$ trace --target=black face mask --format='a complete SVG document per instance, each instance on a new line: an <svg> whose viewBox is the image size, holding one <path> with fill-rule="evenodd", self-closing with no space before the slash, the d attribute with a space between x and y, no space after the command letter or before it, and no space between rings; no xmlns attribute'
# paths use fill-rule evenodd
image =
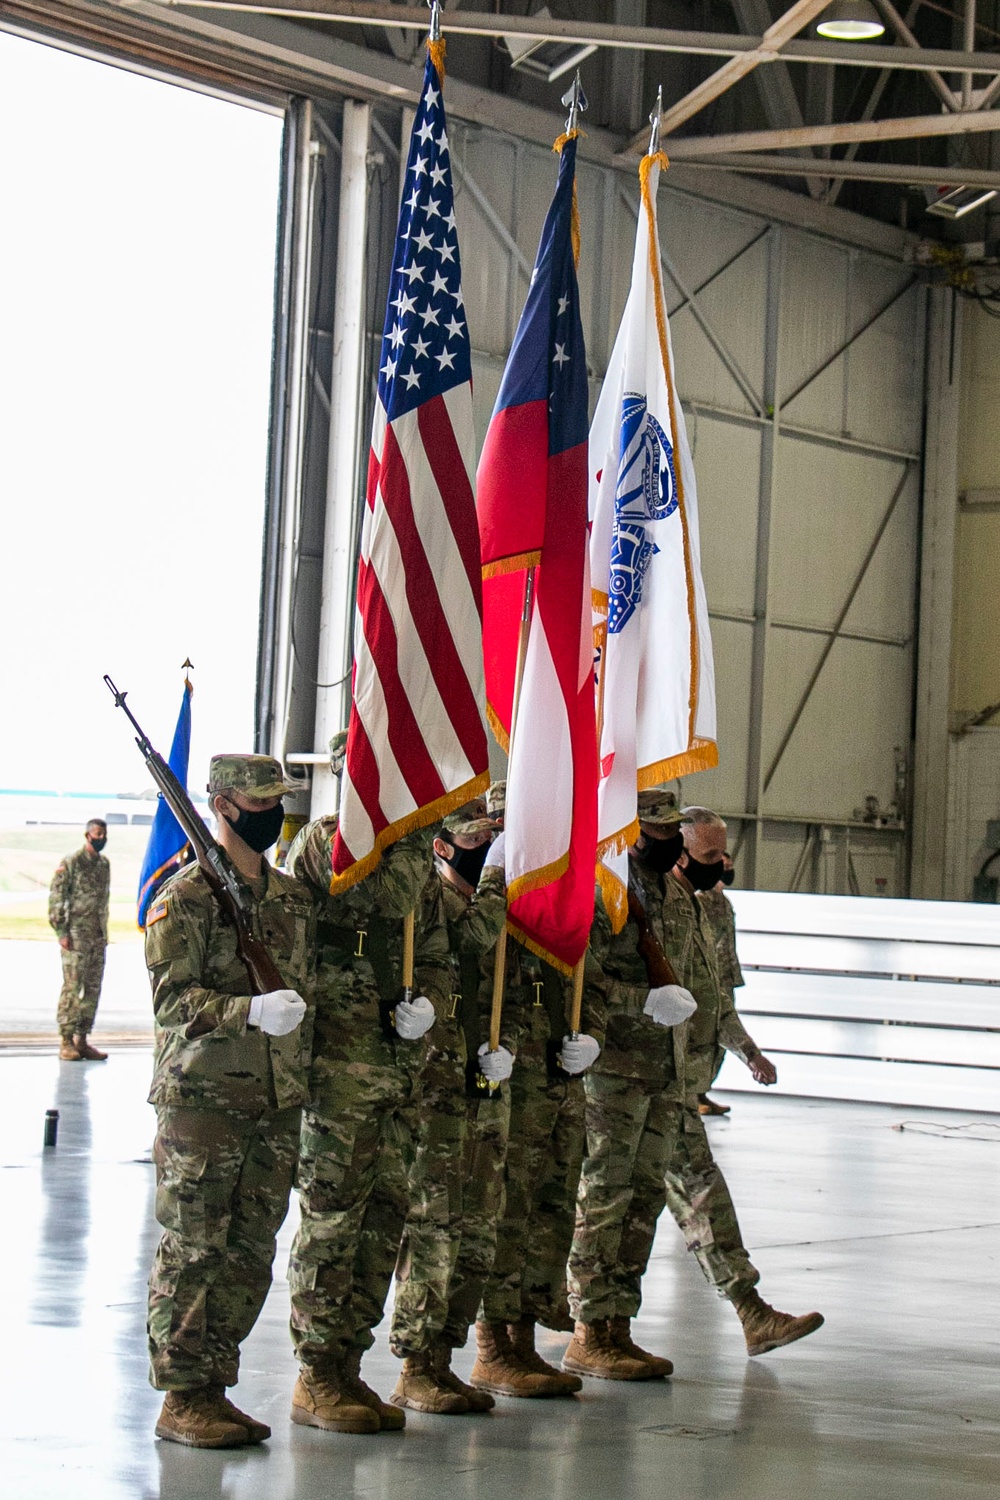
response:
<svg viewBox="0 0 1000 1500"><path fill-rule="evenodd" d="M723 884L728 887L732 885L735 879L735 868L724 869L721 878Z"/></svg>
<svg viewBox="0 0 1000 1500"><path fill-rule="evenodd" d="M490 845L489 840L474 848L466 849L455 847L452 856L442 856L445 862L471 887L475 887L478 883Z"/></svg>
<svg viewBox="0 0 1000 1500"><path fill-rule="evenodd" d="M92 850L96 853L100 853L105 848L107 841L107 837L100 837L98 838L89 838L88 841Z"/></svg>
<svg viewBox="0 0 1000 1500"><path fill-rule="evenodd" d="M724 865L721 859L711 864L702 863L689 855L687 864L683 868L683 873L696 891L707 891L713 888L724 876Z"/></svg>
<svg viewBox="0 0 1000 1500"><path fill-rule="evenodd" d="M639 855L640 859L651 869L662 874L669 872L676 863L684 848L683 834L678 832L665 839L654 839L644 834L644 843Z"/></svg>
<svg viewBox="0 0 1000 1500"><path fill-rule="evenodd" d="M225 820L237 835L255 852L262 854L276 842L281 831L284 819L283 805L280 801L273 809L251 812L241 809L235 819L223 813Z"/></svg>

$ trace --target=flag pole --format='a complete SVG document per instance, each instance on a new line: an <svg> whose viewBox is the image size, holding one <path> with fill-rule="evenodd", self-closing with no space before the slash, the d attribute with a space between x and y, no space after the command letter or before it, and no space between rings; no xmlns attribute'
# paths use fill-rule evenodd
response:
<svg viewBox="0 0 1000 1500"><path fill-rule="evenodd" d="M534 586L536 569L533 565L527 569L523 596L511 714L511 727L508 739L508 759L512 751L516 727L533 611ZM496 1051L500 1044L500 1027L506 976L506 959L507 933L505 927L499 936L495 950L489 1041L490 1051Z"/></svg>
<svg viewBox="0 0 1000 1500"><path fill-rule="evenodd" d="M512 750L531 623L535 576L535 567L527 570L520 628L508 751ZM506 970L506 929L498 941L495 960L490 1032L490 1049L495 1050L499 1045L500 1025ZM577 68L572 85L560 102L569 109L565 125L565 136L569 137L578 133L579 113L588 107L582 88L580 73ZM578 1029L582 1002L583 977L585 953L574 968L574 990L572 1006L571 1029L574 1035Z"/></svg>
<svg viewBox="0 0 1000 1500"><path fill-rule="evenodd" d="M415 980L414 972L415 928L415 908L405 916L403 923L402 975L403 997L404 1003L412 1000ZM428 44L433 62L440 76L443 77L444 52L440 24L440 0L427 0L430 11L428 39Z"/></svg>

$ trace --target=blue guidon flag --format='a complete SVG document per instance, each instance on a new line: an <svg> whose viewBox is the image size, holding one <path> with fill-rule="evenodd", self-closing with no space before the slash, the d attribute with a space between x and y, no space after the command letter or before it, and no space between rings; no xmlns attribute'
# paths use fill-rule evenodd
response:
<svg viewBox="0 0 1000 1500"><path fill-rule="evenodd" d="M149 839L140 874L137 904L137 924L143 930L155 916L150 914L150 908L163 884L169 876L189 862L193 853L185 835L166 801L160 796L157 804ZM185 679L181 705L167 763L182 786L186 787L190 754L192 685L189 679Z"/></svg>
<svg viewBox="0 0 1000 1500"><path fill-rule="evenodd" d="M443 97L443 43L431 42L410 142L381 349L358 574L353 691L338 828L333 843L331 892L357 883L378 863L382 850L413 828L426 827L488 786L488 755L483 715L482 598L474 491L475 451L471 383L471 347L465 312Z"/></svg>

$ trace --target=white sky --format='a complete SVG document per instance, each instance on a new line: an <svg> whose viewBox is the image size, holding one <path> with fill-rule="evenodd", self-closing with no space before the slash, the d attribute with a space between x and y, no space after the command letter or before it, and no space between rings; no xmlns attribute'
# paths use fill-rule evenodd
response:
<svg viewBox="0 0 1000 1500"><path fill-rule="evenodd" d="M106 671L130 694L129 703L158 748L167 753L181 697L180 663L189 655L196 666L190 786L203 790L208 756L216 750L251 749L266 454L280 120L0 33L0 422L0 520L4 560L0 601L0 786L112 791L148 786L141 758L101 679Z"/></svg>

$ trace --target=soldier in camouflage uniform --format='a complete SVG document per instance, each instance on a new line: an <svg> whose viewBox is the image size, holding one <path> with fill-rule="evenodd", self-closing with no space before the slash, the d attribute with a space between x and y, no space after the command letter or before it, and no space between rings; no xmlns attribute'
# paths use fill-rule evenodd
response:
<svg viewBox="0 0 1000 1500"><path fill-rule="evenodd" d="M733 1304L742 1323L749 1354L754 1355L786 1345L818 1329L824 1321L818 1312L796 1317L775 1310L755 1291L759 1277L743 1245L735 1210L725 1179L712 1157L697 1099L715 1062L716 1039L725 1034L727 1047L743 1060L759 1084L776 1083L776 1069L751 1040L727 1000L719 972L716 940L702 904L701 893L712 890L722 876L727 827L719 816L706 808L688 807L682 813L683 853L665 883L664 924L668 934L668 956L699 1005L688 1025L683 1130L666 1170L667 1204L711 1284Z"/></svg>
<svg viewBox="0 0 1000 1500"><path fill-rule="evenodd" d="M588 1156L584 1166L570 1267L571 1304L578 1323L564 1366L578 1373L617 1379L646 1379L671 1373L670 1361L655 1360L632 1343L627 1326L641 1303L641 1281L652 1247L658 1218L666 1201L708 1280L733 1303L743 1323L749 1353L761 1353L804 1336L823 1323L818 1313L798 1319L773 1311L755 1292L758 1275L743 1245L728 1188L708 1147L704 1126L686 1082L687 1023L669 1025L669 1016L655 997L678 998L672 986L646 993L650 977L637 948L638 929L631 920L610 944L605 966L612 980L607 1046L588 1086ZM709 888L719 877L714 867L725 845L725 826L716 818L687 822L681 832L664 793L643 792L639 800L640 839L630 852L630 878L650 929L688 997L718 1013L719 997L714 944L695 897L695 888Z"/></svg>
<svg viewBox="0 0 1000 1500"><path fill-rule="evenodd" d="M506 1207L499 1226L493 1270L483 1296L482 1317L477 1326L478 1358L470 1378L473 1385L502 1395L536 1398L575 1394L583 1384L577 1376L561 1372L542 1359L535 1349L535 1323L557 1330L570 1329L565 1268L573 1235L576 1197L585 1144L584 1072L599 1055L604 1036L607 983L595 952L602 952L611 932L602 905L597 914L585 971L580 1035L568 1036L573 983L539 957L523 949L520 959L529 1001L516 1037L517 1057L511 1083L511 1124L505 1176Z"/></svg>
<svg viewBox="0 0 1000 1500"><path fill-rule="evenodd" d="M198 1447L233 1447L265 1440L271 1429L235 1408L224 1392L238 1380L239 1348L256 1321L270 1285L276 1234L287 1212L308 1075L311 1030L310 995L315 920L309 895L261 857L280 832L284 783L278 762L268 757L226 755L212 759L209 786L210 802L219 818L219 843L243 892L254 935L266 946L289 988L254 996L235 938L197 863L188 866L165 883L147 916L145 951L153 990L155 1060L150 1102L156 1107L156 1216L164 1230L151 1271L147 1327L152 1385L167 1393L156 1431L161 1438Z"/></svg>
<svg viewBox="0 0 1000 1500"><path fill-rule="evenodd" d="M58 1005L57 1022L60 1038L60 1059L65 1061L106 1060L107 1054L89 1045L88 1036L93 1029L104 970L107 940L110 876L110 863L102 853L107 841L107 828L103 820L94 819L86 825L84 846L78 851L60 861L50 886L48 920L57 936L61 952L63 983Z"/></svg>
<svg viewBox="0 0 1000 1500"><path fill-rule="evenodd" d="M569 1299L575 1334L564 1356L563 1368L579 1375L626 1380L661 1379L672 1372L671 1362L640 1349L631 1338L630 1324L641 1303L640 1288L658 1218L665 1202L664 1173L683 1119L685 1020L696 1009L693 997L676 983L653 983L638 948L639 930L632 919L608 943L602 962L609 984L605 1049L585 1080L587 1145L578 1194L575 1230L568 1263ZM675 797L667 792L642 792L639 798L640 837L629 858L629 882L655 940L664 949L663 878L682 848Z"/></svg>
<svg viewBox="0 0 1000 1500"><path fill-rule="evenodd" d="M382 1316L405 1213L404 1192L421 1206L411 1225L412 1274L401 1298L404 1307L443 1306L456 1251L449 1237L448 1188L438 1179L444 1168L438 1153L420 1139L419 1103L428 1048L425 1033L448 1014L451 988L447 938L439 882L433 871L430 829L408 834L388 847L370 875L333 897L329 892L337 818L328 816L304 827L289 850L287 868L310 889L316 906L318 950L316 1031L309 1103L304 1115L298 1184L302 1218L289 1263L293 1342L301 1367L292 1402L292 1421L334 1432L369 1433L403 1427L406 1417L360 1380L361 1359ZM403 919L416 910L415 999L401 1004ZM398 1190L373 1203L378 1166L382 1157L397 1165ZM337 771L344 734L331 741L331 763Z"/></svg>
<svg viewBox="0 0 1000 1500"><path fill-rule="evenodd" d="M509 1116L509 1092L505 1084L513 1063L515 1006L504 1007L499 1048L490 1053L488 1041L494 949L507 917L502 842L491 848L495 825L479 803L446 818L433 843L448 934L452 976L449 1016L436 1026L425 1078L426 1097L421 1106L427 1139L436 1142L443 1157L450 1157L448 1176L452 1239L456 1252L445 1307L414 1309L401 1299L411 1275L409 1216L397 1265L397 1295L390 1341L393 1351L406 1360L393 1400L401 1405L448 1414L489 1410L493 1398L461 1381L450 1368L453 1348L464 1346L470 1325L474 1323L495 1248L497 1218L501 1208ZM429 1345L435 1385L429 1383L424 1364Z"/></svg>
<svg viewBox="0 0 1000 1500"><path fill-rule="evenodd" d="M708 1038L700 1043L701 1057L696 1063L691 1055L700 1044L693 1039L689 1048L689 1058L695 1065L689 1069L689 1084L697 1093L699 1113L705 1116L721 1116L730 1113L730 1107L709 1098L708 1091L720 1071L727 1049L744 1056L756 1048L746 1032L735 1008L735 988L745 985L736 950L735 914L724 887L732 883L734 872L732 861L727 852L723 857L724 872L721 879L711 890L700 893L699 898L715 937L717 962L723 998L712 1058L707 1055Z"/></svg>

